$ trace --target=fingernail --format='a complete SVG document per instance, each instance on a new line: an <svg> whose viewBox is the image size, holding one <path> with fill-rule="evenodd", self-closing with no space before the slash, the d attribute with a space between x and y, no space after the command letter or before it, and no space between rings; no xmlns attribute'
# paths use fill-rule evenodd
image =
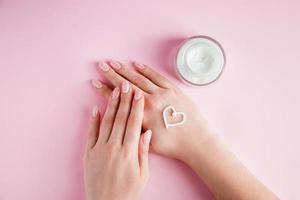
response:
<svg viewBox="0 0 300 200"><path fill-rule="evenodd" d="M118 87L117 87L113 90L112 95L112 99L116 99L120 96L119 95L120 92Z"/></svg>
<svg viewBox="0 0 300 200"><path fill-rule="evenodd" d="M122 91L123 93L127 93L129 90L129 82L127 81L123 81L122 84Z"/></svg>
<svg viewBox="0 0 300 200"><path fill-rule="evenodd" d="M116 61L111 61L110 64L113 68L117 70L121 68L122 67L120 63Z"/></svg>
<svg viewBox="0 0 300 200"><path fill-rule="evenodd" d="M92 110L92 116L95 117L96 117L99 111L98 107L96 106L94 106Z"/></svg>
<svg viewBox="0 0 300 200"><path fill-rule="evenodd" d="M140 69L144 69L145 67L146 66L140 63L136 62L135 61L135 66L139 68Z"/></svg>
<svg viewBox="0 0 300 200"><path fill-rule="evenodd" d="M100 81L96 80L93 79L91 82L94 87L98 89L102 88L102 83Z"/></svg>
<svg viewBox="0 0 300 200"><path fill-rule="evenodd" d="M107 63L101 61L101 63L100 61L98 65L101 70L105 72L109 70L109 67Z"/></svg>
<svg viewBox="0 0 300 200"><path fill-rule="evenodd" d="M136 90L138 91L135 91L134 100L139 100L142 96L142 92L140 90Z"/></svg>
<svg viewBox="0 0 300 200"><path fill-rule="evenodd" d="M144 141L143 141L145 145L148 145L150 142L152 134L152 131L151 130L147 130L145 133L144 137Z"/></svg>

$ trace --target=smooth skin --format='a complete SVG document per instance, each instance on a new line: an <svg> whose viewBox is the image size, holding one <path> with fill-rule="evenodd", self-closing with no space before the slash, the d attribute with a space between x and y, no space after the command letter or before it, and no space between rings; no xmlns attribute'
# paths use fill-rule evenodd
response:
<svg viewBox="0 0 300 200"><path fill-rule="evenodd" d="M86 196L86 200L130 200L137 199L141 193L149 177L148 160L148 153L151 136L151 131L149 130L142 134L141 133L144 105L144 97L140 90L136 90L134 96L127 81L122 84L121 95L119 88L115 88L108 100L108 107L101 121L98 107L93 107L92 115L90 120L89 133L84 160L84 172Z"/></svg>
<svg viewBox="0 0 300 200"><path fill-rule="evenodd" d="M192 168L202 179L217 199L222 200L246 200L250 199L261 200L279 199L250 173L227 147L223 143L209 126L198 110L197 106L178 88L161 75L146 65L139 63L134 63L136 70L129 69L125 64L116 61L107 62L99 62L99 70L114 86L118 86L125 80L130 82L132 88L141 90L144 94L144 116L142 125L144 129L151 129L153 132L150 149L157 153L180 160ZM163 109L169 105L175 106L176 110L186 113L186 123L178 127L166 129L163 122L162 113ZM93 80L92 84L98 93L108 99L112 91L108 86L98 80Z"/></svg>

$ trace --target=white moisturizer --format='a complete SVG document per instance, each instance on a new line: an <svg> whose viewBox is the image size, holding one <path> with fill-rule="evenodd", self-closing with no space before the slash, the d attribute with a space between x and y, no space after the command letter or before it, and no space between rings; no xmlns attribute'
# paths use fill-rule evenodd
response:
<svg viewBox="0 0 300 200"><path fill-rule="evenodd" d="M206 36L196 36L198 37L193 37L185 41L179 49L177 53L176 62L177 71L182 79L191 84L196 85L203 85L208 84L214 81L219 77L222 72L225 65L225 55L223 50L219 43L212 39Z"/></svg>

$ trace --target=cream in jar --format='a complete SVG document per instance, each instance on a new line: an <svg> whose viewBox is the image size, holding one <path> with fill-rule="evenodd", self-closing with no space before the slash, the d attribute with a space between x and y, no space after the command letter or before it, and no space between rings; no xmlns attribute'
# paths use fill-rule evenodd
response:
<svg viewBox="0 0 300 200"><path fill-rule="evenodd" d="M179 49L177 53L176 60L176 65L177 71L181 78L186 82L193 85L205 85L210 83L216 80L221 74L224 68L225 64L225 56L224 51L220 44L215 40L209 37L205 36L196 36L185 40Z"/></svg>

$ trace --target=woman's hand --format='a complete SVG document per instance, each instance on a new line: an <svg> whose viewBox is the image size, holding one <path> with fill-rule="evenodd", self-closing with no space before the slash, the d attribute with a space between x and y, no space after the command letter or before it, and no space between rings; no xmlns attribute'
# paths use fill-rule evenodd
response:
<svg viewBox="0 0 300 200"><path fill-rule="evenodd" d="M135 90L134 94L128 82L124 80L121 91L116 87L108 98L108 106L102 120L100 120L100 115L97 107L94 107L90 121L89 134L87 142L84 161L85 185L87 200L132 200L137 199L144 187L149 175L148 164L148 154L149 144L151 137L151 131L147 131L141 135L141 130L143 118L144 102L143 92Z"/></svg>
<svg viewBox="0 0 300 200"><path fill-rule="evenodd" d="M112 62L108 64L104 63L100 63L100 68L105 76L113 85L118 86L126 79L131 82L133 88L139 88L144 91L145 104L143 124L144 128L153 130L153 138L151 142L151 148L159 153L179 159L187 163L202 179L218 200L233 199L239 200L246 199L259 199L275 200L279 199L274 195L248 171L217 137L210 137L214 136L205 121L198 112L196 107L187 96L183 94L180 90L159 74L153 71L150 67L140 64L134 64L137 68L138 72L128 69L125 65L118 62ZM163 110L170 105L178 111L186 113L186 122L182 125L166 129L163 120ZM99 81L93 80L92 83L99 93L105 97L110 97L111 89ZM104 164L104 170L109 172L113 169L108 169L106 163L101 164L97 164L98 174L101 175L100 168ZM112 185L107 174L102 174L104 182ZM120 185L124 187L124 180L119 177ZM105 188L104 184L98 181L98 186ZM93 180L94 173L89 179ZM121 191L115 188L114 191ZM110 173L115 173L116 169ZM101 192L104 194L109 194L106 192ZM96 166L95 163L90 166ZM114 198L105 198L109 200ZM119 198L122 196L118 193ZM103 191L110 191L108 189Z"/></svg>
<svg viewBox="0 0 300 200"><path fill-rule="evenodd" d="M211 133L206 122L200 114L194 103L178 88L161 75L153 70L149 67L143 64L136 63L134 64L137 70L132 70L122 63L114 61L107 63L103 62L99 63L99 69L108 80L115 86L120 86L123 81L127 80L131 83L133 88L139 88L144 92L145 100L145 113L143 121L143 128L148 129L152 129L153 133L153 137L150 148L158 153L185 161L185 159L189 159L189 152L197 145L211 136ZM184 124L174 127L166 128L163 119L163 109L170 105L172 106L178 111L186 113L186 120ZM97 80L93 80L92 84L98 92L101 95L107 98L110 96L111 90L108 86ZM176 119L180 121L182 119Z"/></svg>

